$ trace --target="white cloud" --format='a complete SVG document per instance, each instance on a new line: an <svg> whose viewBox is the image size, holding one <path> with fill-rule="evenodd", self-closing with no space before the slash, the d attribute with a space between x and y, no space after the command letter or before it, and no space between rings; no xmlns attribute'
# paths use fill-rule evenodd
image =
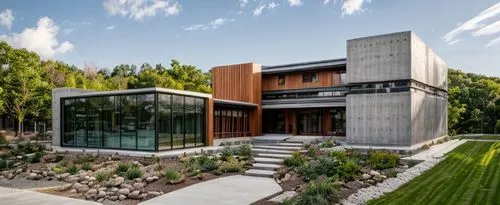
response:
<svg viewBox="0 0 500 205"><path fill-rule="evenodd" d="M471 31L484 27L484 23L481 23L487 20L500 14L500 3L496 3L496 4L483 11L477 15L472 18L468 20L464 23L459 25L454 29L443 36L443 38L449 45L449 43L454 41L458 36L464 32L469 31ZM486 31L482 31L481 33L486 33Z"/></svg>
<svg viewBox="0 0 500 205"><path fill-rule="evenodd" d="M267 8L271 10L274 9L280 5L278 4L273 1L274 2L269 3Z"/></svg>
<svg viewBox="0 0 500 205"><path fill-rule="evenodd" d="M232 22L236 21L234 19L218 18L206 24L197 24L185 27L182 28L187 31L200 30L206 30L211 27L212 29L216 29L228 23L228 22Z"/></svg>
<svg viewBox="0 0 500 205"><path fill-rule="evenodd" d="M473 33L474 36L490 35L493 34L500 32L500 20L499 20L495 22L486 26L485 26L478 30Z"/></svg>
<svg viewBox="0 0 500 205"><path fill-rule="evenodd" d="M246 6L248 2L248 0L239 0L240 4L240 8L241 6L242 8Z"/></svg>
<svg viewBox="0 0 500 205"><path fill-rule="evenodd" d="M157 13L162 13L166 16L177 15L180 13L181 7L178 2L172 2L168 0L157 0L153 1L141 0L106 0L102 3L104 7L109 14L113 16L118 15L123 16L127 16L132 19L137 20L141 20L152 17L156 16Z"/></svg>
<svg viewBox="0 0 500 205"><path fill-rule="evenodd" d="M325 5L329 4L330 2L330 0L324 0L323 3Z"/></svg>
<svg viewBox="0 0 500 205"><path fill-rule="evenodd" d="M463 40L464 39L457 39L455 40L454 40L448 43L449 45L453 45Z"/></svg>
<svg viewBox="0 0 500 205"><path fill-rule="evenodd" d="M25 48L28 50L33 51L39 54L42 58L46 59L51 58L55 55L68 52L74 49L74 45L67 41L60 44L56 37L59 31L59 26L56 25L53 20L48 17L42 17L38 22L36 27L24 29L22 33L19 34L15 33L9 36L5 35L0 36L0 40L6 41L14 47L19 48Z"/></svg>
<svg viewBox="0 0 500 205"><path fill-rule="evenodd" d="M106 30L110 31L115 29L116 27L113 25L109 25L111 26L107 26L106 29Z"/></svg>
<svg viewBox="0 0 500 205"><path fill-rule="evenodd" d="M350 15L351 15L364 11L363 6L363 5L365 2L365 0L344 0L344 1L341 8L341 16ZM371 2L371 0L366 0L367 3Z"/></svg>
<svg viewBox="0 0 500 205"><path fill-rule="evenodd" d="M266 5L261 5L256 8L255 9L253 12L253 15L254 17L259 16L261 15L264 8L266 8Z"/></svg>
<svg viewBox="0 0 500 205"><path fill-rule="evenodd" d="M302 0L288 0L289 5L292 6L299 6L303 5L303 4Z"/></svg>
<svg viewBox="0 0 500 205"><path fill-rule="evenodd" d="M10 31L10 29L15 18L12 13L12 10L8 9L5 10L1 12L0 13L0 25L7 27Z"/></svg>
<svg viewBox="0 0 500 205"><path fill-rule="evenodd" d="M67 35L72 33L74 30L73 28L65 28L64 30L63 28L63 33Z"/></svg>
<svg viewBox="0 0 500 205"><path fill-rule="evenodd" d="M500 37L498 37L492 40L487 44L486 43L485 47L490 47L499 43L500 43Z"/></svg>

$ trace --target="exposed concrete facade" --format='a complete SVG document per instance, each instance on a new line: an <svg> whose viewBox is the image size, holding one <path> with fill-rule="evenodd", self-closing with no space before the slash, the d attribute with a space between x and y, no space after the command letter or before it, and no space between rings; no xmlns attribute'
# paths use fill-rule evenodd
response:
<svg viewBox="0 0 500 205"><path fill-rule="evenodd" d="M358 85L362 86L370 84L376 86L391 82L405 83L410 87L394 93L388 90L380 93L349 93L346 100L347 136L347 142L352 145L375 146L404 146L414 148L418 145L432 141L447 134L447 68L445 63L412 32L397 33L349 40L347 44L347 81L349 85Z"/></svg>

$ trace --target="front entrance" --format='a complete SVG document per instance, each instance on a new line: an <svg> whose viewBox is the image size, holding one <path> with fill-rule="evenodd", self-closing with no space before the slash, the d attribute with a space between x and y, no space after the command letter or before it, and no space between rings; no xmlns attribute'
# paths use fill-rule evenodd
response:
<svg viewBox="0 0 500 205"><path fill-rule="evenodd" d="M307 110L305 111L298 111L297 114L297 135L322 135L322 121L321 110Z"/></svg>

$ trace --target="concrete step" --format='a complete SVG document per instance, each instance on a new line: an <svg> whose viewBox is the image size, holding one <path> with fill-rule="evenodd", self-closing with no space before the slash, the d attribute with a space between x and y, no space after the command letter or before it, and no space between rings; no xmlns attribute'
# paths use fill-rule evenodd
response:
<svg viewBox="0 0 500 205"><path fill-rule="evenodd" d="M277 154L293 154L294 151L284 150L280 150L264 149L256 148L252 148L251 152L255 154L260 153Z"/></svg>
<svg viewBox="0 0 500 205"><path fill-rule="evenodd" d="M261 157L254 157L253 159L255 163L259 163L272 164L282 164L284 160L282 159L271 158Z"/></svg>
<svg viewBox="0 0 500 205"><path fill-rule="evenodd" d="M272 178L275 172L277 171L262 170L254 169L250 169L246 171L245 170L245 175L252 176L263 177L267 177Z"/></svg>
<svg viewBox="0 0 500 205"><path fill-rule="evenodd" d="M253 148L265 149L280 150L299 151L298 150L302 149L302 147L292 146L283 146L267 145L254 145Z"/></svg>
<svg viewBox="0 0 500 205"><path fill-rule="evenodd" d="M290 157L292 157L292 154L276 154L264 153L260 153L256 155L258 156L257 157L273 158L280 159L284 159Z"/></svg>
<svg viewBox="0 0 500 205"><path fill-rule="evenodd" d="M289 147L303 147L303 143L293 142L278 142L274 143L270 142L266 143L260 142L253 142L251 143L255 146L272 146Z"/></svg>
<svg viewBox="0 0 500 205"><path fill-rule="evenodd" d="M277 170L282 167L280 166L282 165L272 164L258 163L254 163L251 168L254 169L267 170L274 171L272 170Z"/></svg>

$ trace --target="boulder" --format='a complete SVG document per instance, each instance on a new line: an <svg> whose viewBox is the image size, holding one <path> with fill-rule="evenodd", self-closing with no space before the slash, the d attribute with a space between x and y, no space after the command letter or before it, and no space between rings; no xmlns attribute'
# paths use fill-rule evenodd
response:
<svg viewBox="0 0 500 205"><path fill-rule="evenodd" d="M72 187L74 189L78 189L84 186L85 186L85 185L78 183L74 183Z"/></svg>
<svg viewBox="0 0 500 205"><path fill-rule="evenodd" d="M90 176L89 181L91 181L91 182L96 180L96 178L95 177L91 177Z"/></svg>
<svg viewBox="0 0 500 205"><path fill-rule="evenodd" d="M64 184L57 187L57 190L60 191L64 191L69 189L72 188L73 184L69 183L68 184Z"/></svg>
<svg viewBox="0 0 500 205"><path fill-rule="evenodd" d="M144 188L144 184L139 182L137 182L133 184L134 189L139 190L143 188Z"/></svg>
<svg viewBox="0 0 500 205"><path fill-rule="evenodd" d="M125 195L119 195L118 199L120 200L124 200L128 197Z"/></svg>
<svg viewBox="0 0 500 205"><path fill-rule="evenodd" d="M140 191L134 191L130 193L126 196L129 198L134 199L138 199L139 197Z"/></svg>
<svg viewBox="0 0 500 205"><path fill-rule="evenodd" d="M146 198L148 194L147 193L143 193L139 195L138 198L138 199L142 199Z"/></svg>
<svg viewBox="0 0 500 205"><path fill-rule="evenodd" d="M106 192L104 191L99 191L97 197L99 198L103 198L107 196Z"/></svg>
<svg viewBox="0 0 500 205"><path fill-rule="evenodd" d="M94 189L90 189L84 194L89 195L96 195L98 192L98 190Z"/></svg>
<svg viewBox="0 0 500 205"><path fill-rule="evenodd" d="M75 183L79 181L79 177L73 176L69 176L71 177L67 177L67 178L63 180L70 183Z"/></svg>
<svg viewBox="0 0 500 205"><path fill-rule="evenodd" d="M370 179L371 177L371 175L367 174L363 174L362 177L364 180Z"/></svg>
<svg viewBox="0 0 500 205"><path fill-rule="evenodd" d="M147 177L145 180L145 182L150 183L156 181L152 178L154 177Z"/></svg>
<svg viewBox="0 0 500 205"><path fill-rule="evenodd" d="M27 179L32 180L34 180L37 175L36 173L31 173L29 174Z"/></svg>
<svg viewBox="0 0 500 205"><path fill-rule="evenodd" d="M10 180L11 180L16 176L11 172L10 171L6 178Z"/></svg>
<svg viewBox="0 0 500 205"><path fill-rule="evenodd" d="M131 191L127 188L121 188L123 189L119 189L118 192L120 195L128 195L130 192Z"/></svg>
<svg viewBox="0 0 500 205"><path fill-rule="evenodd" d="M80 188L76 190L81 193L83 192L87 192L90 188L86 185L84 185Z"/></svg>
<svg viewBox="0 0 500 205"><path fill-rule="evenodd" d="M370 175L375 176L379 176L380 174L380 173L374 170L372 170L371 172L370 170Z"/></svg>
<svg viewBox="0 0 500 205"><path fill-rule="evenodd" d="M53 171L48 171L47 174L47 176L51 177L55 176L55 172Z"/></svg>
<svg viewBox="0 0 500 205"><path fill-rule="evenodd" d="M106 187L102 187L97 190L99 191L106 191L108 189Z"/></svg>
<svg viewBox="0 0 500 205"><path fill-rule="evenodd" d="M42 171L42 175L43 177L47 177L48 176L48 172L46 171Z"/></svg>
<svg viewBox="0 0 500 205"><path fill-rule="evenodd" d="M69 192L69 193L74 194L78 193L77 192L77 190L75 189L71 189Z"/></svg>
<svg viewBox="0 0 500 205"><path fill-rule="evenodd" d="M291 174L287 173L285 175L281 180L282 182L286 182L286 181L290 180L291 176Z"/></svg>
<svg viewBox="0 0 500 205"><path fill-rule="evenodd" d="M113 181L113 186L119 186L126 180L122 177L116 177Z"/></svg>
<svg viewBox="0 0 500 205"><path fill-rule="evenodd" d="M105 198L101 198L97 200L98 203L102 203L103 202Z"/></svg>
<svg viewBox="0 0 500 205"><path fill-rule="evenodd" d="M114 201L118 200L119 196L112 196L107 199L113 201Z"/></svg>
<svg viewBox="0 0 500 205"><path fill-rule="evenodd" d="M112 192L117 192L120 190L118 188L114 187L113 187L109 190Z"/></svg>
<svg viewBox="0 0 500 205"><path fill-rule="evenodd" d="M161 195L161 193L156 191L151 191L147 192L147 194L153 196L157 196Z"/></svg>

